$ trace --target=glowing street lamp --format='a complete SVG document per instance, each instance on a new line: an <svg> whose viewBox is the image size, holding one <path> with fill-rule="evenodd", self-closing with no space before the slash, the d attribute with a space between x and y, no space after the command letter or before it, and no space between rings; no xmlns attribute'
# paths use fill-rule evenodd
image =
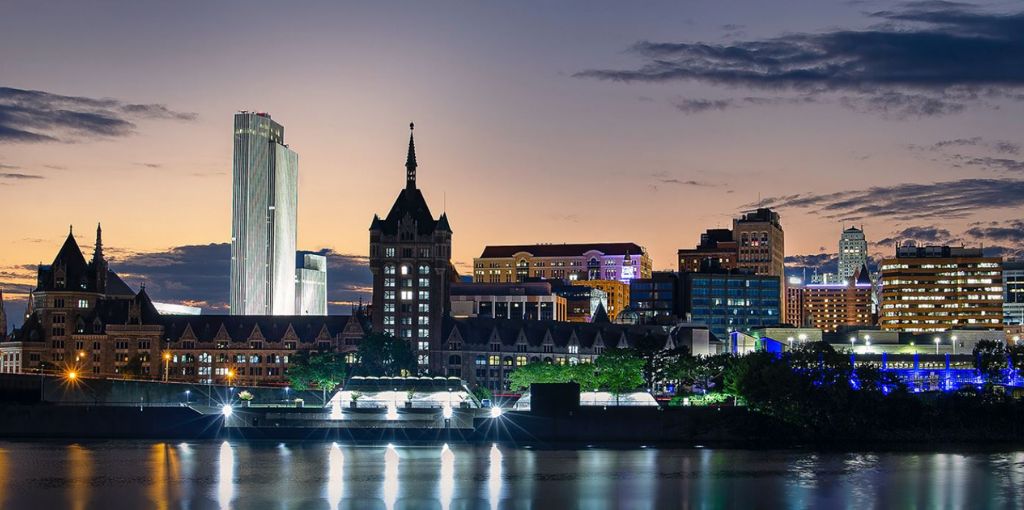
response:
<svg viewBox="0 0 1024 510"><path fill-rule="evenodd" d="M956 345L957 337L956 335L952 335L951 338L953 349L953 353L954 355L957 354L956 348L958 346Z"/></svg>
<svg viewBox="0 0 1024 510"><path fill-rule="evenodd" d="M164 382L168 382L169 366L169 362L171 358L171 354L168 352L164 352L163 355L164 365L165 363L164 370Z"/></svg>
<svg viewBox="0 0 1024 510"><path fill-rule="evenodd" d="M853 352L855 348L855 344L856 338L855 336L850 336L851 352Z"/></svg>
<svg viewBox="0 0 1024 510"><path fill-rule="evenodd" d="M73 382L77 379L78 375L76 371L72 370L67 372L66 376L68 380Z"/></svg>
<svg viewBox="0 0 1024 510"><path fill-rule="evenodd" d="M789 350L792 351L793 349L793 345L794 339L791 335L789 338L788 336Z"/></svg>
<svg viewBox="0 0 1024 510"><path fill-rule="evenodd" d="M936 351L935 352L937 356L939 353L939 346L941 342L941 338L939 336L935 336L937 337L934 337L934 342L936 347Z"/></svg>

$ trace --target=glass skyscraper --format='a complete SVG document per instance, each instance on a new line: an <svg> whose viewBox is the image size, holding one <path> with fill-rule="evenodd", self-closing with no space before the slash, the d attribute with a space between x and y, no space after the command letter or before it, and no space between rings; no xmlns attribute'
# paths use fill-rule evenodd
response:
<svg viewBox="0 0 1024 510"><path fill-rule="evenodd" d="M237 315L291 315L295 313L295 276L298 155L284 144L284 128L265 113L241 112L234 116L233 187L231 264L230 313Z"/></svg>

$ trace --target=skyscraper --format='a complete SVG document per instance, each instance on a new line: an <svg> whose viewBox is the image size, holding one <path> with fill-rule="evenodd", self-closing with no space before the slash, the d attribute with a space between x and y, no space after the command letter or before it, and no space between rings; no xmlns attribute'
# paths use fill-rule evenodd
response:
<svg viewBox="0 0 1024 510"><path fill-rule="evenodd" d="M779 292L778 301L783 317L785 313L785 290L784 261L785 256L784 235L779 214L769 208L760 208L747 212L739 218L733 220L733 240L738 243L736 267L740 269L750 269L758 275L778 276L779 282L778 288Z"/></svg>
<svg viewBox="0 0 1024 510"><path fill-rule="evenodd" d="M295 273L298 155L284 144L284 128L265 113L241 112L234 116L233 196L232 223L230 313L237 315L290 315L295 313Z"/></svg>
<svg viewBox="0 0 1024 510"><path fill-rule="evenodd" d="M327 264L325 256L311 253L299 253L297 262L296 275L296 315L327 315Z"/></svg>
<svg viewBox="0 0 1024 510"><path fill-rule="evenodd" d="M446 214L442 213L438 219L434 219L416 182L417 163L413 137L411 131L406 164L406 186L399 194L387 216L382 219L375 214L370 226L370 267L373 277L372 325L374 330L392 334L408 341L416 352L419 373L443 373L441 325L450 308L449 294L451 279L451 230Z"/></svg>
<svg viewBox="0 0 1024 510"><path fill-rule="evenodd" d="M843 230L839 243L838 262L838 279L841 281L852 282L856 273L867 263L867 243L863 230L855 227L850 227Z"/></svg>

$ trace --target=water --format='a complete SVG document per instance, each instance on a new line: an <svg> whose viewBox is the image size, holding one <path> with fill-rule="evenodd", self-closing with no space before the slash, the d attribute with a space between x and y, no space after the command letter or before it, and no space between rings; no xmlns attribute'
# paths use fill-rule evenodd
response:
<svg viewBox="0 0 1024 510"><path fill-rule="evenodd" d="M58 443L0 442L0 508L53 509L127 508L186 509L224 508L317 509L338 508L399 509L528 508L556 510L618 508L652 509L675 508L1018 508L1024 505L1024 452L924 453L827 453L788 451L636 449L628 450L591 449L546 451L499 446L405 447L340 446L329 443L177 443L117 441L72 444Z"/></svg>

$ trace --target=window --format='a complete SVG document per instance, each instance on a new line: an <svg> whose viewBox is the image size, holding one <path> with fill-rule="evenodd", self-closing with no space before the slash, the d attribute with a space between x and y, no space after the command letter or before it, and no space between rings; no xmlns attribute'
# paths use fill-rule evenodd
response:
<svg viewBox="0 0 1024 510"><path fill-rule="evenodd" d="M430 334L429 329L425 328L419 328L418 331L418 337L423 338L429 338Z"/></svg>
<svg viewBox="0 0 1024 510"><path fill-rule="evenodd" d="M418 298L421 300L428 300L429 298L429 291L425 290L420 290L418 293Z"/></svg>
<svg viewBox="0 0 1024 510"><path fill-rule="evenodd" d="M418 286L422 288L425 288L430 286L429 278L419 278L418 281Z"/></svg>
<svg viewBox="0 0 1024 510"><path fill-rule="evenodd" d="M392 264L388 264L384 266L384 274L389 275L394 275L396 272L396 266Z"/></svg>
<svg viewBox="0 0 1024 510"><path fill-rule="evenodd" d="M54 298L53 301L53 307L56 308L62 308L66 305L65 304L64 298Z"/></svg>
<svg viewBox="0 0 1024 510"><path fill-rule="evenodd" d="M411 278L403 278L402 281L402 287L407 288L412 288L413 286L413 279Z"/></svg>
<svg viewBox="0 0 1024 510"><path fill-rule="evenodd" d="M421 354L420 356L419 354L417 361L419 365L428 365L429 363L429 355L427 354Z"/></svg>
<svg viewBox="0 0 1024 510"><path fill-rule="evenodd" d="M423 275L429 275L430 270L428 265L424 264L420 264L418 267L418 274Z"/></svg>
<svg viewBox="0 0 1024 510"><path fill-rule="evenodd" d="M577 345L569 345L568 348L568 352L572 354L578 354L579 350L579 346Z"/></svg>
<svg viewBox="0 0 1024 510"><path fill-rule="evenodd" d="M384 291L384 299L387 300L394 300L395 298L395 291Z"/></svg>
<svg viewBox="0 0 1024 510"><path fill-rule="evenodd" d="M420 248L419 251L419 256L422 258L427 258L431 256L431 249L429 248Z"/></svg>
<svg viewBox="0 0 1024 510"><path fill-rule="evenodd" d="M419 316L418 319L418 324L422 326L430 325L429 324L429 317L427 316Z"/></svg>
<svg viewBox="0 0 1024 510"><path fill-rule="evenodd" d="M523 355L517 355L515 361L516 366L523 366L527 364L527 356Z"/></svg>
<svg viewBox="0 0 1024 510"><path fill-rule="evenodd" d="M405 265L402 265L400 269L400 274L404 276L409 275L410 271L409 266Z"/></svg>
<svg viewBox="0 0 1024 510"><path fill-rule="evenodd" d="M395 323L395 317L392 315L385 315L383 320L385 325L394 325Z"/></svg>
<svg viewBox="0 0 1024 510"><path fill-rule="evenodd" d="M418 350L425 351L429 350L429 342L427 341L419 341L418 344Z"/></svg>
<svg viewBox="0 0 1024 510"><path fill-rule="evenodd" d="M385 278L384 281L384 286L387 287L394 287L396 282L394 278Z"/></svg>
<svg viewBox="0 0 1024 510"><path fill-rule="evenodd" d="M384 312L387 313L394 313L395 311L395 304L393 303L385 303L384 306Z"/></svg>
<svg viewBox="0 0 1024 510"><path fill-rule="evenodd" d="M488 358L488 364L492 366L499 366L501 362L501 357L498 355L490 355Z"/></svg>
<svg viewBox="0 0 1024 510"><path fill-rule="evenodd" d="M413 299L413 291L409 290L402 290L401 293L401 299L404 301L408 301Z"/></svg>
<svg viewBox="0 0 1024 510"><path fill-rule="evenodd" d="M89 304L88 300L86 299L79 299L78 302L78 308L88 308Z"/></svg>
<svg viewBox="0 0 1024 510"><path fill-rule="evenodd" d="M410 329L402 329L401 334L402 338L407 339L411 339L412 337L412 330Z"/></svg>
<svg viewBox="0 0 1024 510"><path fill-rule="evenodd" d="M422 303L418 304L418 311L421 313L425 313L429 312L429 304L427 303Z"/></svg>
<svg viewBox="0 0 1024 510"><path fill-rule="evenodd" d="M396 251L394 247L389 247L385 248L385 257L389 258L393 258L395 257Z"/></svg>

